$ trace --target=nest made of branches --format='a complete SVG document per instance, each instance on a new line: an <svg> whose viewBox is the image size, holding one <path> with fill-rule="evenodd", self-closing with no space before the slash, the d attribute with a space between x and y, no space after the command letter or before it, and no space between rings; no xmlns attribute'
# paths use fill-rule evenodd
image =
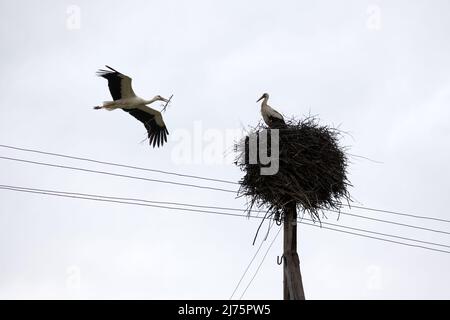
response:
<svg viewBox="0 0 450 320"><path fill-rule="evenodd" d="M256 135L257 139L261 140L263 131L267 130L267 150L261 150L271 156L271 130L262 123L251 130L249 134L236 145L238 155L236 163L246 175L241 179L238 195L247 197L248 201L247 211L249 215L253 207L266 208L268 215L280 222L283 217L285 208L295 206L304 213L309 213L314 221L320 220L320 213L325 209L341 209L343 199L348 203L350 199L348 189L350 184L347 178L347 157L344 149L339 144L340 130L320 125L315 117L309 117L302 120L292 119L286 122L287 127L278 129L279 139L279 169L277 173L272 175L261 175L261 168L266 167L258 156L257 163L249 163L254 161L249 161L249 143L251 135ZM259 152L261 146L260 142L257 146Z"/></svg>

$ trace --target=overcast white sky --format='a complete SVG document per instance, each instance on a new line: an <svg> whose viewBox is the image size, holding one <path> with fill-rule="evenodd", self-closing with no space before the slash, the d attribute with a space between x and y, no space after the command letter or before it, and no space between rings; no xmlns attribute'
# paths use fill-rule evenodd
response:
<svg viewBox="0 0 450 320"><path fill-rule="evenodd" d="M0 143L64 153L171 171L238 181L242 174L225 154L231 150L229 135L261 120L256 99L264 92L270 92L272 105L287 116L319 115L324 124L338 125L352 134L342 141L353 153L376 159L382 164L354 158L349 169L353 198L363 205L449 219L448 209L450 89L450 2L445 1L227 1L4 1L0 1L0 40L1 48ZM0 190L0 298L135 298L158 299L228 299L256 248L251 245L258 221L239 218L39 196ZM450 298L450 255L299 225L299 250L306 297L312 299ZM231 194L34 166L0 160L0 184L119 196L244 208L245 202ZM163 149L154 149L138 142L146 136L144 127L124 112L93 111L91 107L110 98L105 81L94 74L105 63L133 77L135 93L145 98L174 95L173 103L164 116L171 136ZM244 298L282 299L282 268L275 263L282 251L279 237ZM343 216L329 215L330 222L450 245L450 236ZM0 148L0 155L65 164L190 183L195 181L22 153ZM449 224L354 210L353 213L449 231ZM256 263L238 292L237 298L256 269ZM231 188L235 186L213 184L217 187ZM257 263L269 244L265 243Z"/></svg>

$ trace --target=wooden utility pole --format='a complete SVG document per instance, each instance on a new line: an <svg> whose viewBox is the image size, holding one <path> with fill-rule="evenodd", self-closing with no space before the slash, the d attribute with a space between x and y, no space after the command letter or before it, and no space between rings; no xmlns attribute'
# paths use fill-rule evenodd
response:
<svg viewBox="0 0 450 320"><path fill-rule="evenodd" d="M284 269L284 278L283 282L284 300L305 300L303 285L301 276L299 259L297 251L297 214L296 203L286 205L284 217L284 251L283 255Z"/></svg>

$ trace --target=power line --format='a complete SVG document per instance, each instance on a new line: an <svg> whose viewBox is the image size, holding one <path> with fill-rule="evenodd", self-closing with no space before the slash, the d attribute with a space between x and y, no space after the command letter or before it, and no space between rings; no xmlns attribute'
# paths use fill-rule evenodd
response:
<svg viewBox="0 0 450 320"><path fill-rule="evenodd" d="M415 218L431 220L442 222L450 223L450 220L449 220L433 217L416 215L407 213L397 212L399 211L394 211L379 209L367 207L354 205L352 205L348 207L351 208L355 208L370 211L384 213L392 214L397 215L410 217Z"/></svg>
<svg viewBox="0 0 450 320"><path fill-rule="evenodd" d="M160 183L191 187L210 190L217 191L232 193L236 194L236 191L226 189L204 186L193 184L180 183L176 182L163 180L140 177L114 173L105 171L101 171L83 168L68 166L52 164L51 163L34 161L16 158L13 158L0 156L0 159L32 164L46 166L79 171L119 177ZM423 230L439 233L448 234L450 235L450 232L428 228L407 224L396 222L389 220L380 219L363 216L342 211L337 211L329 209L323 209L326 211L334 212L345 215L386 223L408 227Z"/></svg>
<svg viewBox="0 0 450 320"><path fill-rule="evenodd" d="M198 208L213 209L225 210L232 211L244 212L246 210L235 208L215 206L211 206L192 204L176 202L166 201L160 201L143 199L126 197L118 197L93 194L82 193L61 191L58 190L40 189L8 185L1 185L0 183L0 188L17 189L54 193L81 196L94 197L117 200L133 201L140 202L157 204L172 205L185 206ZM263 212L261 211L251 210L251 212Z"/></svg>
<svg viewBox="0 0 450 320"><path fill-rule="evenodd" d="M16 158L6 157L0 156L0 159L32 164L57 168L66 169L99 174L119 177L147 181L168 184L191 187L210 190L227 192L236 194L236 191L219 188L198 185L192 184L182 183L170 181L155 179L141 177L121 174L104 171L101 171L83 168L69 166L59 165L43 162L34 161Z"/></svg>
<svg viewBox="0 0 450 320"><path fill-rule="evenodd" d="M94 194L79 193L73 192L67 192L54 190L30 188L17 186L5 185L0 184L0 188L16 190L25 190L50 193L79 196L84 197L99 198L122 201L127 201L148 203L162 205L172 205L208 209L214 209L232 211L245 212L242 209L226 207L201 205L185 203L165 201L159 201L142 199L125 197L117 197ZM357 231L359 231L379 235L426 244L450 248L450 245L441 244L437 243L420 240L389 234L353 227L321 221L321 224ZM311 222L315 222L314 220L306 218L301 218L299 222L303 220ZM250 212L259 212L261 211L252 210ZM250 216L254 217L263 218L256 216ZM246 216L242 214L241 216Z"/></svg>
<svg viewBox="0 0 450 320"><path fill-rule="evenodd" d="M258 267L250 281L244 290L239 299L240 300L242 300L243 297L252 283L259 271L264 261L275 241L278 237L280 233L281 229L281 227L280 227L276 235L273 239L266 251Z"/></svg>
<svg viewBox="0 0 450 320"><path fill-rule="evenodd" d="M192 204L175 202L147 200L135 198L106 196L102 195L70 192L58 191L54 190L42 189L30 188L17 186L5 185L0 185L0 188L18 190L24 190L41 192L53 194L53 193L58 194L79 196L83 197L100 198L113 200L126 201L140 202L163 205L173 205L209 209L215 209L222 210L243 212L244 210L236 208L223 207L215 206L209 206ZM331 222L320 222L324 225L327 225L359 231L380 235L385 236L392 237L404 240L413 241L437 246L448 247L450 248L450 246L441 244L403 237L384 233L342 225L330 223ZM315 222L314 220L306 218L301 218L300 221L305 220L311 222ZM259 211L251 210L251 212L261 212ZM263 218L256 216L249 216L252 217ZM244 215L238 215L241 216L246 216Z"/></svg>
<svg viewBox="0 0 450 320"><path fill-rule="evenodd" d="M139 206L160 208L164 209L184 211L199 213L207 213L227 216L246 217L246 215L214 211L173 207L128 201L117 200L87 196L65 194L48 191L37 191L5 186L0 186L0 189L21 192L54 196L69 198L80 199L121 204L135 205ZM302 221L298 221L301 223L322 228L324 229L337 231L378 240L414 247L445 253L450 253L450 251L441 250L424 246L415 245L407 243L385 239L347 231L321 226L314 224L308 224ZM263 217L247 215L248 218L254 218L263 219ZM372 233L374 232L361 229L362 232ZM404 238L410 241L421 241L419 240ZM345 226L337 226L344 228L352 228ZM438 246L441 244L433 244ZM107 198L113 198L112 196ZM440 246L446 246L445 244Z"/></svg>
<svg viewBox="0 0 450 320"><path fill-rule="evenodd" d="M407 224L402 223L389 220L387 220L375 218L359 215L346 212L338 211L329 209L325 209L328 211L359 218L369 220L397 225L406 227L411 228L428 231L432 232L445 234L450 235L450 232L434 229Z"/></svg>
<svg viewBox="0 0 450 320"><path fill-rule="evenodd" d="M74 156L58 153L12 146L0 144L0 147L20 151L35 153L59 157L76 160L85 161L93 163L101 164L132 169L177 176L198 179L209 181L239 185L238 182L222 179L218 179L193 175L182 174L177 172L165 171L157 169L147 168L103 161L82 157ZM376 212L385 213L396 215L405 216L420 219L432 220L441 222L450 223L450 220L433 217L417 215L413 214L389 210L380 209L362 206L353 205L348 208L354 208ZM237 193L237 191L194 185L186 184L184 185L193 187L233 193ZM166 182L165 183L182 185L184 184L173 182ZM152 179L148 179L154 182L161 182L160 180ZM348 154L351 156L365 158L354 154Z"/></svg>
<svg viewBox="0 0 450 320"><path fill-rule="evenodd" d="M384 236L394 238L410 241L426 244L443 247L448 248L450 248L450 245L448 245L437 243L421 240L405 237L389 234L359 228L342 225L332 223L328 222L321 222L322 225L328 225L346 229L357 231L364 232L372 234ZM305 220L310 222L314 222L314 220L302 218L302 220Z"/></svg>
<svg viewBox="0 0 450 320"><path fill-rule="evenodd" d="M241 283L248 271L250 267L260 251L261 248L265 241L263 239L260 244L257 250L253 256L251 260L247 266L238 282L235 287L229 299L230 300L231 300L239 287Z"/></svg>
<svg viewBox="0 0 450 320"><path fill-rule="evenodd" d="M47 195L56 196L66 198L81 199L120 204L125 204L141 206L158 208L176 210L186 211L200 213L207 213L228 216L242 217L246 217L246 215L228 213L215 211L192 209L184 208L180 208L158 205L128 201L117 200L84 196L64 194L55 192L41 191L23 190L16 188L5 187L1 186L0 189L22 192L29 193ZM248 216L251 218L255 218L255 216Z"/></svg>
<svg viewBox="0 0 450 320"><path fill-rule="evenodd" d="M450 251L443 250L426 247L424 246L405 243L392 240L365 235L357 233L331 228L308 223L300 222L303 224L329 230L340 232L357 236L369 238L388 242L398 244L419 248L436 251L444 253L450 253Z"/></svg>
<svg viewBox="0 0 450 320"><path fill-rule="evenodd" d="M171 175L182 177L191 178L209 181L238 185L240 183L231 181L219 179L204 177L193 175L182 174L177 172L165 171L157 169L146 168L137 166L127 165L113 162L109 162L87 158L63 154L44 151L34 149L30 149L0 144L0 147L14 150L34 153L53 156L69 159L83 161L100 164L119 167L138 170L158 173L162 174Z"/></svg>

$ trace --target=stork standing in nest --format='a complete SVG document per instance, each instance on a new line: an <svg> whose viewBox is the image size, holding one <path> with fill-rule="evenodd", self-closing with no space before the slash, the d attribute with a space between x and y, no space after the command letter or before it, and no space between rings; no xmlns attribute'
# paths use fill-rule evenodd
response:
<svg viewBox="0 0 450 320"><path fill-rule="evenodd" d="M113 99L113 101L105 101L102 106L97 106L93 108L97 110L104 109L111 111L117 109L122 109L144 124L148 134L149 144L154 147L156 146L161 147L167 140L167 136L169 133L163 120L161 112L147 106L157 101L161 101L166 102L165 108L170 100L157 95L153 98L149 100L142 99L135 94L132 88L132 79L127 76L108 66L106 66L109 70L100 69L97 73L97 75L108 80L108 86Z"/></svg>
<svg viewBox="0 0 450 320"><path fill-rule="evenodd" d="M269 94L268 93L264 93L257 101L258 102L262 100L263 100L261 106L261 112L264 122L272 129L277 129L286 128L286 124L282 115L278 112L268 105Z"/></svg>

